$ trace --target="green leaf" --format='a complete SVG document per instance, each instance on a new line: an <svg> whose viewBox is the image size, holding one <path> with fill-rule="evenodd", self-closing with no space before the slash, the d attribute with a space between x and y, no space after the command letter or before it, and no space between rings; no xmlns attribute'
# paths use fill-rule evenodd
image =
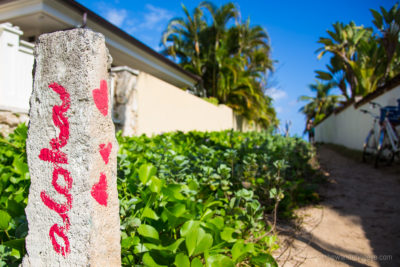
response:
<svg viewBox="0 0 400 267"><path fill-rule="evenodd" d="M138 232L141 236L154 239L159 240L159 235L157 230L153 227L149 225L145 224L141 224L138 228Z"/></svg>
<svg viewBox="0 0 400 267"><path fill-rule="evenodd" d="M161 189L163 185L163 181L155 176L153 176L151 177L150 190L155 193L160 193Z"/></svg>
<svg viewBox="0 0 400 267"><path fill-rule="evenodd" d="M199 233L199 227L194 228L196 229L191 229L185 237L185 241L187 249L189 256L192 256L196 248L197 244L197 240Z"/></svg>
<svg viewBox="0 0 400 267"><path fill-rule="evenodd" d="M224 255L219 254L215 255L212 255L206 258L206 267L235 267L235 266L231 259Z"/></svg>
<svg viewBox="0 0 400 267"><path fill-rule="evenodd" d="M281 189L272 188L271 190L270 188L269 194L270 198L278 200L282 200L284 197L284 195Z"/></svg>
<svg viewBox="0 0 400 267"><path fill-rule="evenodd" d="M173 213L168 210L168 208L164 207L163 212L161 215L162 218L164 222L167 221L168 221L168 225L173 228L177 227L179 223L178 220L178 219Z"/></svg>
<svg viewBox="0 0 400 267"><path fill-rule="evenodd" d="M9 226L9 224L12 218L6 211L0 210L0 230L7 230Z"/></svg>
<svg viewBox="0 0 400 267"><path fill-rule="evenodd" d="M197 226L190 229L185 238L187 248L189 256L201 254L212 246L213 240L211 234L206 233L202 228Z"/></svg>
<svg viewBox="0 0 400 267"><path fill-rule="evenodd" d="M127 223L125 224L133 228L139 227L141 224L141 220L138 218L134 217L130 217L124 221Z"/></svg>
<svg viewBox="0 0 400 267"><path fill-rule="evenodd" d="M231 250L232 258L232 259L235 263L239 259L244 255L247 253L246 245L244 242L244 240L238 240L233 246Z"/></svg>
<svg viewBox="0 0 400 267"><path fill-rule="evenodd" d="M8 200L7 211L10 215L10 216L14 218L25 214L24 209L24 205L13 200Z"/></svg>
<svg viewBox="0 0 400 267"><path fill-rule="evenodd" d="M25 177L25 174L29 172L29 170L28 165L23 161L24 160L18 157L15 157L12 164L14 168L14 171L19 174L23 177Z"/></svg>
<svg viewBox="0 0 400 267"><path fill-rule="evenodd" d="M262 253L251 259L251 263L255 264L256 266L271 267L278 267L278 266L274 258L269 254Z"/></svg>
<svg viewBox="0 0 400 267"><path fill-rule="evenodd" d="M135 245L135 241L134 237L126 237L128 238L123 238L121 242L121 247L125 249L129 249L131 247Z"/></svg>
<svg viewBox="0 0 400 267"><path fill-rule="evenodd" d="M185 198L180 192L182 188L182 185L178 184L170 184L166 186L168 187L163 187L162 189L162 193L169 198L170 201L182 200L186 199Z"/></svg>
<svg viewBox="0 0 400 267"><path fill-rule="evenodd" d="M184 238L180 238L170 245L164 248L166 250L173 251L171 252L176 253L176 251L179 247L181 243L185 240Z"/></svg>
<svg viewBox="0 0 400 267"><path fill-rule="evenodd" d="M208 220L208 222L216 226L218 228L216 229L222 230L224 227L224 218L220 216L218 216Z"/></svg>
<svg viewBox="0 0 400 267"><path fill-rule="evenodd" d="M375 20L373 22L378 29L382 29L383 27L383 18L380 13L375 10L371 9L370 10Z"/></svg>
<svg viewBox="0 0 400 267"><path fill-rule="evenodd" d="M15 239L1 243L5 246L16 249L17 250L22 254L24 252L25 248L25 238L21 238L19 239Z"/></svg>
<svg viewBox="0 0 400 267"><path fill-rule="evenodd" d="M211 209L206 209L206 210L200 219L202 221L206 221L213 216L216 211L215 209L214 211Z"/></svg>
<svg viewBox="0 0 400 267"><path fill-rule="evenodd" d="M148 252L144 254L142 259L145 266L152 267L168 267L165 265L161 265L157 264L151 256L149 252Z"/></svg>
<svg viewBox="0 0 400 267"><path fill-rule="evenodd" d="M194 258L191 263L191 267L203 267L203 265L200 259L198 258ZM220 267L222 267L221 265Z"/></svg>
<svg viewBox="0 0 400 267"><path fill-rule="evenodd" d="M155 212L155 211L150 208L146 207L145 207L143 211L142 216L148 218L156 220L160 219L159 218Z"/></svg>
<svg viewBox="0 0 400 267"><path fill-rule="evenodd" d="M151 243L144 243L144 246L149 250L162 250L162 246L161 248L159 245Z"/></svg>
<svg viewBox="0 0 400 267"><path fill-rule="evenodd" d="M232 238L233 232L234 234L236 230L232 228L228 227L225 227L223 231L221 233L221 238L226 241L230 243L235 242L237 239L233 237Z"/></svg>
<svg viewBox="0 0 400 267"><path fill-rule="evenodd" d="M186 213L186 206L184 204L180 203L176 203L176 204L172 206L169 210L171 210L169 211L175 215L173 216L180 217Z"/></svg>
<svg viewBox="0 0 400 267"><path fill-rule="evenodd" d="M319 79L327 81L329 81L333 79L332 75L330 73L323 71L315 71L317 75L316 77Z"/></svg>
<svg viewBox="0 0 400 267"><path fill-rule="evenodd" d="M189 220L191 221L188 221L181 227L180 232L182 237L184 237L190 232L188 231L194 230L200 226L200 222L199 221Z"/></svg>
<svg viewBox="0 0 400 267"><path fill-rule="evenodd" d="M155 175L157 171L155 167L151 164L149 163L147 164L143 164L139 169L139 178L142 183L143 184L147 184L147 183L151 177Z"/></svg>
<svg viewBox="0 0 400 267"><path fill-rule="evenodd" d="M190 263L189 258L188 256L182 253L178 253L180 254L176 255L174 264L178 267L190 267Z"/></svg>
<svg viewBox="0 0 400 267"><path fill-rule="evenodd" d="M136 254L143 253L149 251L147 247L144 244L140 243L136 245L134 249L134 253Z"/></svg>
<svg viewBox="0 0 400 267"><path fill-rule="evenodd" d="M205 233L205 231L201 228L199 228L199 234L196 247L193 253L193 255L197 255L202 253L206 251L211 247L213 243L213 239L211 234Z"/></svg>

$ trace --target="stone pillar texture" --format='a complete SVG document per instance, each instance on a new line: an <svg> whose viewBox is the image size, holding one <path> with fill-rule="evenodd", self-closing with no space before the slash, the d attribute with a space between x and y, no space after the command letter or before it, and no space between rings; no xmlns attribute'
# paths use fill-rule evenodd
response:
<svg viewBox="0 0 400 267"><path fill-rule="evenodd" d="M103 35L84 29L70 30L41 35L36 45L35 52L34 84L30 104L30 119L27 143L27 152L31 183L26 211L29 228L26 244L27 254L23 261L23 266L120 266L120 230L118 196L116 182L116 159L118 148L111 116L110 95L107 84L108 72L111 62Z"/></svg>

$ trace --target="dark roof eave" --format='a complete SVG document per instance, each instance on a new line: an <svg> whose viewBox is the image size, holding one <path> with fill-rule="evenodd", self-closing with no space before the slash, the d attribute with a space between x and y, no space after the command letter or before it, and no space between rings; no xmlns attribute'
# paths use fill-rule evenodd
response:
<svg viewBox="0 0 400 267"><path fill-rule="evenodd" d="M128 41L147 53L153 56L164 63L172 67L182 73L188 76L197 82L201 82L201 77L198 76L185 70L175 63L152 49L135 38L116 26L106 20L89 9L84 6L73 0L57 0L69 5L71 7L79 11L83 14L83 13L87 13L87 17L101 25L111 31L114 32L124 39Z"/></svg>

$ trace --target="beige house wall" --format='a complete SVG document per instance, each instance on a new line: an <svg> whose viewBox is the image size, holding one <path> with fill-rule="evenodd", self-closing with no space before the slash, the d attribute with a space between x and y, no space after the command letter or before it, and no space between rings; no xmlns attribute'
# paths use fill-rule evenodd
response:
<svg viewBox="0 0 400 267"><path fill-rule="evenodd" d="M202 131L216 131L234 128L234 124L233 111L228 107L224 105L217 106L178 88L144 72L140 72L136 85L138 106L137 111L137 135L144 134L149 135L178 130L183 131L197 130Z"/></svg>

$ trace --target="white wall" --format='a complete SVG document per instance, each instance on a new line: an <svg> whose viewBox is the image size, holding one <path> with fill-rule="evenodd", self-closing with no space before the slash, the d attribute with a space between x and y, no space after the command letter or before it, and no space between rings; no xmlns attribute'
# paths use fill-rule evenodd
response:
<svg viewBox="0 0 400 267"><path fill-rule="evenodd" d="M0 109L27 113L29 109L29 99L32 89L32 69L34 60L33 51L34 44L32 44L19 39L22 34L18 27L13 27L10 23L0 24L0 105Z"/></svg>
<svg viewBox="0 0 400 267"><path fill-rule="evenodd" d="M349 106L337 114L332 114L315 127L315 140L318 142L331 143L345 146L346 147L357 150L362 150L364 141L373 124L373 119L370 115L362 113L359 109L367 109L379 115L379 108L372 109L368 103L367 103L360 106L356 109L354 105ZM400 86L399 86L371 100L385 106L389 105L392 106L397 106L396 99L400 98Z"/></svg>

